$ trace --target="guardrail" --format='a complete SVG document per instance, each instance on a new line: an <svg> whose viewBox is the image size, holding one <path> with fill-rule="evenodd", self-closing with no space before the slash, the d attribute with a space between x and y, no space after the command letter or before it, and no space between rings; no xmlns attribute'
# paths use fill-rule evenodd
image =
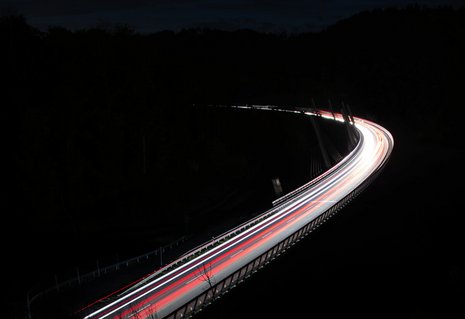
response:
<svg viewBox="0 0 465 319"><path fill-rule="evenodd" d="M88 272L84 274L80 274L79 267L76 267L76 277L63 281L59 281L57 275L53 279L54 283L49 285L47 288L33 288L29 290L26 296L26 316L28 319L32 319L32 314L31 309L32 303L40 297L53 292L59 292L64 289L74 287L93 280L107 274L112 273L135 264L137 264L143 261L156 256L158 257L169 248L171 249L173 246L177 246L186 239L186 236L182 236L174 241L147 253L122 261L104 267L100 267L97 261L96 268L98 268L93 271Z"/></svg>
<svg viewBox="0 0 465 319"><path fill-rule="evenodd" d="M203 243L193 248L185 253L175 260L161 268L152 274L144 278L135 285L127 290L128 291L133 289L140 285L166 273L171 270L180 266L191 259L215 247L220 244L225 240L228 240L274 214L279 208L279 204L283 203L286 201L295 199L302 193L320 180L330 175L340 167L344 163L341 161L316 178L272 202L273 208L264 212L245 222L219 235L214 237L209 241ZM296 110L290 110L280 109L276 106L269 105L265 106L255 105L246 105L244 106L233 106L233 108L243 108L261 110L267 110L285 112L289 113L300 114L305 111L309 114L316 116L321 116L320 111L316 109L297 108ZM355 152L360 146L358 141L351 153ZM214 107L229 107L220 105Z"/></svg>
<svg viewBox="0 0 465 319"><path fill-rule="evenodd" d="M352 198L356 196L361 188L359 187L334 205L327 211L318 216L308 224L278 244L262 255L217 284L206 292L195 298L169 315L162 317L167 319L182 318L186 318L198 311L215 299L229 290L251 274L266 264L289 247L315 229L349 202ZM281 204L293 202L298 199L303 192L323 178L327 177L336 171L345 161L341 161L313 180L280 198L273 202L273 208L215 237L211 240L196 247L190 250L169 264L155 272L151 275L144 278L120 294L124 294L147 282L172 270L187 262L191 259L206 252L227 240L237 235L256 224L272 215L280 208ZM320 116L319 110L313 109L301 109L284 110L273 106L248 106L236 106L236 108L242 108L278 111L299 114L304 113L315 116ZM356 135L356 143L350 154L354 154L360 146L360 136ZM158 314L154 314L159 319ZM366 180L364 184L368 184Z"/></svg>
<svg viewBox="0 0 465 319"><path fill-rule="evenodd" d="M205 292L194 298L166 316L157 319L174 319L189 318L209 305L215 300L225 294L280 255L285 251L317 228L337 213L363 191L377 177L388 161L388 157L364 182L330 208L286 238L278 243L267 251L227 277L209 288Z"/></svg>
<svg viewBox="0 0 465 319"><path fill-rule="evenodd" d="M118 292L118 295L122 295L135 289L141 285L167 273L168 272L181 266L192 259L210 250L224 242L238 235L244 231L274 214L280 209L281 204L285 202L291 202L298 199L303 192L320 180L332 174L345 162L341 161L316 178L294 190L273 202L274 207L235 227L221 234L214 237L210 240L199 245L191 249L173 261L140 280L132 286ZM255 105L246 105L242 106L232 106L234 108L241 108L261 110L275 111L297 114L304 114L315 116L321 116L320 110L313 108L304 108L282 109L277 106L269 105L265 106ZM356 143L351 153L355 153L360 146L360 143ZM231 106L214 105L214 107L226 107L231 108Z"/></svg>
<svg viewBox="0 0 465 319"><path fill-rule="evenodd" d="M163 318L172 319L190 317L217 298L226 293L238 284L274 259L291 246L307 235L335 214L368 186L379 173L387 162L386 158L383 163L361 184L355 189L324 212L317 216L304 226L243 267L233 273L229 276L214 285L210 285L209 289ZM274 214L282 204L291 202L298 199L303 192L322 178L331 174L335 171L338 166L342 165L342 161L320 176L290 193L275 201L275 207L237 226L231 230L229 230L207 242L200 245L188 251L172 262L156 271L151 275L141 280L136 285L141 284L180 266L195 257L206 252L227 240L237 235L256 224ZM259 108L255 106L252 108L295 113L301 113L302 111L276 109L272 106L268 106ZM351 153L355 151L360 145L360 136L356 135L357 143ZM134 286L121 293L124 293L134 288ZM130 259L133 260L141 258L141 256ZM317 110L313 115L319 115ZM151 252L157 254L158 250ZM250 106L244 106L244 108L250 108ZM28 299L28 305L32 302ZM160 319L155 313L156 319ZM143 255L148 258L147 254Z"/></svg>

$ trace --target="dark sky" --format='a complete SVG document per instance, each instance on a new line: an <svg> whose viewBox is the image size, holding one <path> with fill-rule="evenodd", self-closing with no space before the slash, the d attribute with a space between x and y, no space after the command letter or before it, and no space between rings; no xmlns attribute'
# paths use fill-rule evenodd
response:
<svg viewBox="0 0 465 319"><path fill-rule="evenodd" d="M71 29L77 29L98 26L112 26L116 24L128 24L139 32L153 32L167 29L178 30L188 27L211 27L229 30L241 28L249 28L261 31L273 32L286 31L292 32L309 31L317 31L337 21L363 10L393 6L403 6L416 3L423 5L452 5L457 6L465 4L465 0L422 0L418 1L398 0L322 0L318 1L302 0L0 0L0 9L4 12L14 12L25 15L29 23L44 30L49 26L61 26Z"/></svg>

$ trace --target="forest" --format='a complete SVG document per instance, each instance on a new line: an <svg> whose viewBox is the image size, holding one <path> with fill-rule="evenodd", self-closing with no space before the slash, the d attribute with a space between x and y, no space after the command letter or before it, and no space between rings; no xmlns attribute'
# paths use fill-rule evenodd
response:
<svg viewBox="0 0 465 319"><path fill-rule="evenodd" d="M11 287L10 304L13 313L23 306L25 292L31 285L77 263L120 254L121 258L137 255L187 234L198 234L242 220L268 207L275 196L270 179L280 177L285 191L298 187L314 175L308 164L321 162L311 125L298 116L278 115L252 111L245 113L208 106L253 104L276 105L289 108L315 106L327 109L329 101L339 110L342 102L350 104L354 115L374 120L391 130L395 137L406 137L412 147L421 148L421 152L452 166L463 159L462 121L465 102L465 8L408 6L362 12L339 22L318 33L284 34L261 33L250 30L224 31L208 29L190 29L141 35L126 25L109 28L101 27L72 31L56 26L44 32L31 27L21 15L0 16L2 111L6 126L6 155L13 165L8 171L14 176L8 192L6 215L9 221L4 236L9 243L6 252L12 272L25 263L35 266ZM341 127L320 123L326 140L336 155L347 153L344 131ZM398 165L406 167L414 163L412 158Z"/></svg>

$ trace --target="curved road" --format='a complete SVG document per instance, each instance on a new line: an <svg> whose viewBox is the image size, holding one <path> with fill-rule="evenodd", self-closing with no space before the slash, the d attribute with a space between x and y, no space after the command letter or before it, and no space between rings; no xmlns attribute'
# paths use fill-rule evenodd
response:
<svg viewBox="0 0 465 319"><path fill-rule="evenodd" d="M222 242L204 253L194 257L188 262L163 275L149 276L123 292L101 301L82 311L81 319L99 319L148 318L162 318L210 288L210 283L219 282L235 271L241 268L325 212L364 182L368 178L381 169L391 154L394 142L391 134L384 128L372 122L354 117L356 128L361 136L354 150L335 166L316 179L303 186L293 195L269 211L257 217L262 221L255 220L252 226L227 240L222 237ZM318 115L329 120L344 121L341 114L334 114L324 111L318 111ZM311 117L316 114L304 113Z"/></svg>

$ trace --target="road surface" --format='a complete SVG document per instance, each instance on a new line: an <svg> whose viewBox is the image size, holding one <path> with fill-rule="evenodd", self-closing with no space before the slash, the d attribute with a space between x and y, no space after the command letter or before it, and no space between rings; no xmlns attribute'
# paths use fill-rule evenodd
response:
<svg viewBox="0 0 465 319"><path fill-rule="evenodd" d="M354 118L354 125L360 136L359 141L355 149L335 166L285 199L271 210L250 221L250 227L227 240L227 236L221 236L215 239L217 245L201 254L192 255L196 252L188 252L193 257L182 265L162 275L158 272L141 280L124 290L96 303L82 310L80 314L83 319L160 318L164 317L210 288L212 283L219 282L250 262L325 212L355 189L376 172L381 169L391 154L394 142L390 133L382 127L372 122L359 118ZM319 110L318 115L329 120L344 121L342 115ZM311 113L304 113L311 117L315 115Z"/></svg>

